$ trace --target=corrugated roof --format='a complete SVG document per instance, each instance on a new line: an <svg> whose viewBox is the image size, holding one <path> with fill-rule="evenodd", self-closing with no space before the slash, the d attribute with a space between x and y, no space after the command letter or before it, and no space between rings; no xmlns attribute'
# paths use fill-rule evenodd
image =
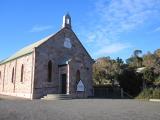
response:
<svg viewBox="0 0 160 120"><path fill-rule="evenodd" d="M49 36L44 38L45 39L42 39L34 43L23 48L8 58L4 60L0 61L0 64L2 64L10 61L17 58L27 54L32 53L35 47L37 47L46 41L52 36L53 36L53 34Z"/></svg>

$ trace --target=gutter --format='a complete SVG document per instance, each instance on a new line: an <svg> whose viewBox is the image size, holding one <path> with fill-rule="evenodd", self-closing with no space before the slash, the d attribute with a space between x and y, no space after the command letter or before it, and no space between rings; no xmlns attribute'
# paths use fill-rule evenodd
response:
<svg viewBox="0 0 160 120"><path fill-rule="evenodd" d="M9 62L17 59L30 54L34 52L33 51L28 53L27 53L14 58L6 61L4 60L1 61L0 64L1 65L5 64Z"/></svg>

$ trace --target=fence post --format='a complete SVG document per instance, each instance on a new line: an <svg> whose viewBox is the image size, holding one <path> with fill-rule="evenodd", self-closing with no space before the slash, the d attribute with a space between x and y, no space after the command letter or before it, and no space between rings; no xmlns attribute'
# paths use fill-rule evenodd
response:
<svg viewBox="0 0 160 120"><path fill-rule="evenodd" d="M121 99L125 98L124 97L123 92L123 88L121 88Z"/></svg>
<svg viewBox="0 0 160 120"><path fill-rule="evenodd" d="M92 97L95 97L95 89L94 91L95 88L93 86L92 93Z"/></svg>

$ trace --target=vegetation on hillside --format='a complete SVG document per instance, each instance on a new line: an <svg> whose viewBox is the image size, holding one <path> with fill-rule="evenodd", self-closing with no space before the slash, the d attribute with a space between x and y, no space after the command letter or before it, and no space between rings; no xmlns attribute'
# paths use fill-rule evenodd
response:
<svg viewBox="0 0 160 120"><path fill-rule="evenodd" d="M119 85L126 92L131 95L135 97L140 96L146 98L146 96L145 95L154 97L154 95L156 95L155 97L156 99L158 95L157 91L160 91L160 49L156 49L153 53L149 52L143 55L141 50L136 50L134 51L132 56L126 60L126 63L121 59L118 57L116 60L109 57L106 57L98 58L95 62L93 66L93 74L94 84L97 85L110 85L114 86L115 85Z"/></svg>

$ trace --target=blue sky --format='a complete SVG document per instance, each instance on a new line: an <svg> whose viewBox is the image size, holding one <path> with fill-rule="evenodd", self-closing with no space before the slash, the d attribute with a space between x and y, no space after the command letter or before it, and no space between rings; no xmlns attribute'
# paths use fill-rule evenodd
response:
<svg viewBox="0 0 160 120"><path fill-rule="evenodd" d="M65 13L69 12L72 18L72 27L78 37L92 57L96 58L104 56L110 56L111 58L115 58L119 57L125 59L131 56L135 49L141 49L145 54L148 50L152 52L160 47L160 0L12 0L0 0L0 60L8 57L14 53L18 50L51 34L56 32L61 29L62 21L62 17Z"/></svg>

